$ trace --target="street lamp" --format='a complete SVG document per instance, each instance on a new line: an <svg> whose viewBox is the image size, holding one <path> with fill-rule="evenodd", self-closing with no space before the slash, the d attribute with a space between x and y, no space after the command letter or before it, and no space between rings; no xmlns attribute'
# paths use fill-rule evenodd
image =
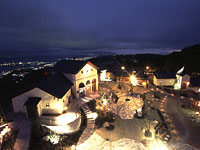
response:
<svg viewBox="0 0 200 150"><path fill-rule="evenodd" d="M123 70L125 70L125 67L123 66L120 68Z"/></svg>
<svg viewBox="0 0 200 150"><path fill-rule="evenodd" d="M137 80L135 76L133 75L130 77L131 83L134 87L135 86L137 85Z"/></svg>

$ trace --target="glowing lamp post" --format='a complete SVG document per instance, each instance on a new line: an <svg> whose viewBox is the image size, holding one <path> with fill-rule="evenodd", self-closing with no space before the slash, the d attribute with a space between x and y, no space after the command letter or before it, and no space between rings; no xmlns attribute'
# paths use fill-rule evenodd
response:
<svg viewBox="0 0 200 150"><path fill-rule="evenodd" d="M198 107L200 107L200 100L198 103Z"/></svg>
<svg viewBox="0 0 200 150"><path fill-rule="evenodd" d="M190 84L190 83L191 82L187 82L186 84L188 88Z"/></svg>
<svg viewBox="0 0 200 150"><path fill-rule="evenodd" d="M130 77L131 83L134 87L135 86L137 85L137 80L135 76L133 75Z"/></svg>

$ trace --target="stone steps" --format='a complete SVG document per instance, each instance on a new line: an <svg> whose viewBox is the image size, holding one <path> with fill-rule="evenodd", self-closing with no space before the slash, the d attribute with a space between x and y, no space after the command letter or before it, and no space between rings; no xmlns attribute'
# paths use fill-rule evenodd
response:
<svg viewBox="0 0 200 150"><path fill-rule="evenodd" d="M78 143L76 144L78 145L82 143L88 139L94 132L95 130L94 131L95 125L95 119L93 117L92 118L90 114L93 113L87 105L85 102L82 106L81 104L81 107L86 115L87 117L87 126L86 128L79 139Z"/></svg>

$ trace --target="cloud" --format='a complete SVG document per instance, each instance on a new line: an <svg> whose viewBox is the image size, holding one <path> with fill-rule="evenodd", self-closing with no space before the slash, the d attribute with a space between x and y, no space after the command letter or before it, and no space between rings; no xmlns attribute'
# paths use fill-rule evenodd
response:
<svg viewBox="0 0 200 150"><path fill-rule="evenodd" d="M192 1L185 0L153 1L145 0L141 1L137 0L129 0L125 1L117 0L104 0L98 1L84 0L85 1L62 0L58 1L40 0L29 1L23 0L14 1L0 0L0 51L26 51L30 52L37 51L58 50L56 51L69 50L73 51L84 50L108 49L112 50L117 49L150 50L168 51L170 49L180 49L191 44L198 43L200 39L200 20L198 19L200 16L200 11L199 7L200 1L196 0Z"/></svg>

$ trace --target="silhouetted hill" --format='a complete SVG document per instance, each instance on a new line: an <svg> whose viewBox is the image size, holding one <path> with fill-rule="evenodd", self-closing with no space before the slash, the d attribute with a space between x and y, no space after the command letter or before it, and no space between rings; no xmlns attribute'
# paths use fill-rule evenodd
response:
<svg viewBox="0 0 200 150"><path fill-rule="evenodd" d="M190 73L193 72L200 72L200 66L199 68L200 60L199 62L200 56L200 44L195 44L197 45L190 46L183 49L182 51L178 52L174 52L168 55L167 57L166 66L165 65L166 70L173 71L177 69L178 68L182 68L180 67L185 66L186 71Z"/></svg>
<svg viewBox="0 0 200 150"><path fill-rule="evenodd" d="M176 72L184 66L185 66L185 71L190 74L196 72L200 72L200 66L199 68L200 60L200 44L195 44L197 45L190 46L183 49L179 52L173 52L167 55L149 54L144 54L122 55L118 55L112 56L114 55L106 56L100 56L96 58L90 59L90 61L94 63L94 64L99 63L105 66L109 64L113 67L117 65L125 66L128 69L136 69L136 70L145 68L145 66L150 66L151 69L156 72Z"/></svg>

